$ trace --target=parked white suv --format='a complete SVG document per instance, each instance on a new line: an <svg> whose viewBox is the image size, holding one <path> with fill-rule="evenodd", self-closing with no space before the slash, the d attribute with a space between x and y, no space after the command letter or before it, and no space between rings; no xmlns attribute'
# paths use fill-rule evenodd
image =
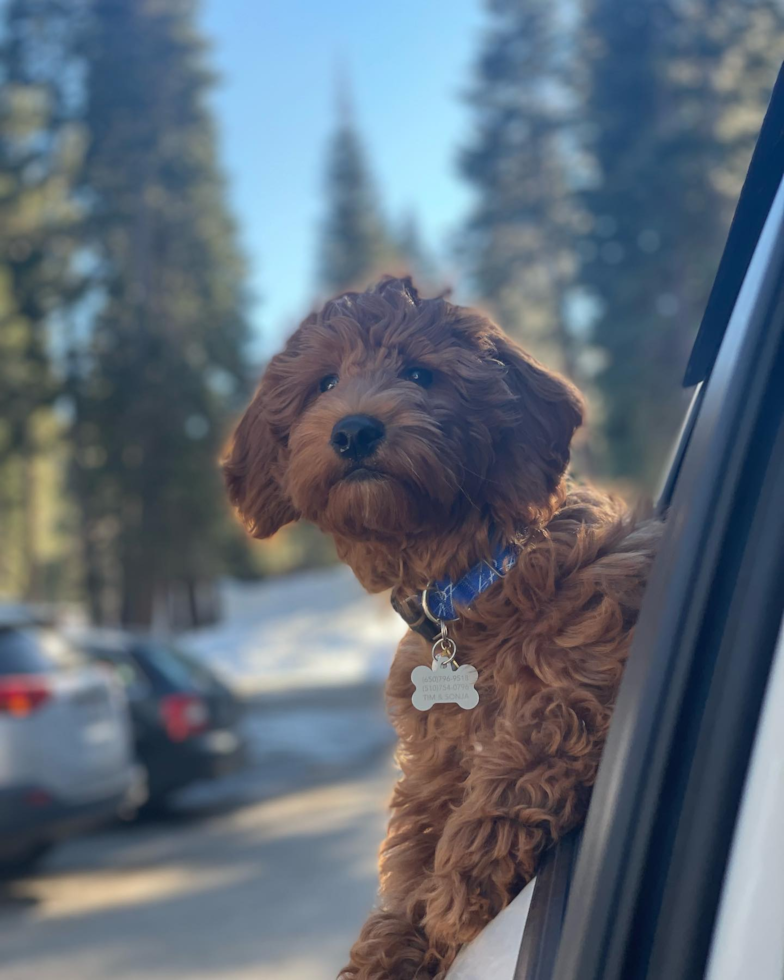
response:
<svg viewBox="0 0 784 980"><path fill-rule="evenodd" d="M123 691L110 673L88 662L54 630L35 623L25 611L0 608L0 873L18 873L32 866L56 840L78 829L115 814L134 790L135 774L129 716Z"/></svg>

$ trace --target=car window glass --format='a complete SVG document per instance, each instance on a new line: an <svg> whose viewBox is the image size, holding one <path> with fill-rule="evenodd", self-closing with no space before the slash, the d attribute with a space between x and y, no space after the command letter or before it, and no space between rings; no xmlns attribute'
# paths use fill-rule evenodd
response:
<svg viewBox="0 0 784 980"><path fill-rule="evenodd" d="M36 636L44 656L55 668L68 669L84 665L85 659L74 646L58 633L52 630L42 629L37 632Z"/></svg>
<svg viewBox="0 0 784 980"><path fill-rule="evenodd" d="M30 628L28 629L0 629L0 675L6 675L49 672L53 669L69 669L84 663L78 654L60 635L51 630Z"/></svg>
<svg viewBox="0 0 784 980"><path fill-rule="evenodd" d="M144 643L138 647L138 653L142 660L148 660L154 668L173 686L189 688L195 687L206 688L210 686L211 679L207 671L192 662L167 645L155 643Z"/></svg>
<svg viewBox="0 0 784 980"><path fill-rule="evenodd" d="M110 669L123 686L128 696L132 698L138 698L146 696L149 692L150 687L149 678L140 665L133 657L111 651L94 648L89 651L92 658L101 665Z"/></svg>
<svg viewBox="0 0 784 980"><path fill-rule="evenodd" d="M203 665L196 659L176 647L167 648L172 656L187 669L191 676L196 678L199 683L205 687L215 687L217 681L215 676L208 668Z"/></svg>

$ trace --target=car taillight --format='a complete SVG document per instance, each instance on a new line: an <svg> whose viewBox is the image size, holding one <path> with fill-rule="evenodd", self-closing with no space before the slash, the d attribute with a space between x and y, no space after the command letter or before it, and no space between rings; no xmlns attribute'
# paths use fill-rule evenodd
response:
<svg viewBox="0 0 784 980"><path fill-rule="evenodd" d="M52 696L51 690L45 679L37 676L14 675L0 678L0 713L18 717L26 717L42 707Z"/></svg>
<svg viewBox="0 0 784 980"><path fill-rule="evenodd" d="M209 714L207 706L199 696L187 694L173 694L162 699L160 707L161 715L167 734L172 741L182 741L207 729L209 720Z"/></svg>

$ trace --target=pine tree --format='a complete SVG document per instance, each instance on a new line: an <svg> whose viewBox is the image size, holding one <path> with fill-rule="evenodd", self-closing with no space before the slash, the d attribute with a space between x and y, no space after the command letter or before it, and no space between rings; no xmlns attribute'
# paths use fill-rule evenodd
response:
<svg viewBox="0 0 784 980"><path fill-rule="evenodd" d="M355 286L363 287L380 270L384 262L395 259L395 250L384 224L362 143L353 121L348 99L341 95L338 108L338 123L328 148L326 181L327 211L321 232L320 253L320 278L322 287L331 294Z"/></svg>
<svg viewBox="0 0 784 980"><path fill-rule="evenodd" d="M40 531L46 492L39 479L41 454L52 456L60 431L51 418L51 405L61 389L53 358L52 316L75 297L78 287L71 268L77 212L72 187L82 148L78 128L70 115L66 89L68 44L79 18L74 9L55 0L11 0L3 7L0 34L0 447L5 519L2 578L16 591L32 598L42 598Z"/></svg>
<svg viewBox="0 0 784 980"><path fill-rule="evenodd" d="M508 330L520 338L536 355L575 374L573 345L565 326L564 309L575 266L571 243L576 214L564 171L570 148L564 130L570 119L571 81L567 68L568 36L559 20L562 5L552 0L487 0L490 25L477 67L477 78L469 98L476 122L473 143L462 155L460 170L477 191L477 200L466 230L464 253L474 291Z"/></svg>
<svg viewBox="0 0 784 980"><path fill-rule="evenodd" d="M85 69L84 121L90 140L82 176L82 192L89 205L83 242L94 258L92 299L97 307L88 341L73 351L71 378L77 408L75 481L82 508L92 614L104 618L118 613L124 622L147 624L177 590L191 594L218 571L225 508L216 465L231 399L245 382L244 353L248 330L244 314L243 269L216 159L214 131L206 100L213 79L205 66L204 43L195 31L195 0L102 0L93 3L81 48ZM112 585L121 595L119 609L111 609Z"/></svg>
<svg viewBox="0 0 784 980"><path fill-rule="evenodd" d="M690 2L651 0L588 0L581 44L587 75L585 146L595 168L593 182L582 197L590 229L581 244L580 283L598 302L592 337L604 354L605 365L596 378L604 405L609 472L636 480L653 489L685 408L679 382L709 290L742 176L767 98L759 67L782 43L781 13L774 19L770 3L697 0ZM744 80L740 65L757 68ZM772 86L776 70L771 66L767 87Z"/></svg>
<svg viewBox="0 0 784 980"><path fill-rule="evenodd" d="M683 42L676 50L677 70L689 76L707 78L713 98L712 120L719 151L711 176L729 214L734 207L777 73L781 65L784 48L784 4L779 0L749 0L739 3L728 0L693 0L687 5L676 5L676 13L690 24L691 30L678 32Z"/></svg>

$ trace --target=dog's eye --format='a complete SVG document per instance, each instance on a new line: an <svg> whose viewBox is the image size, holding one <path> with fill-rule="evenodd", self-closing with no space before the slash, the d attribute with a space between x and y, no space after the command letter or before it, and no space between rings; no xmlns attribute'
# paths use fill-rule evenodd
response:
<svg viewBox="0 0 784 980"><path fill-rule="evenodd" d="M319 384L320 391L325 392L337 386L339 380L338 376L333 373L322 378Z"/></svg>
<svg viewBox="0 0 784 980"><path fill-rule="evenodd" d="M431 371L423 367L415 366L406 369L402 372L401 377L414 383L424 388L429 387L433 381L433 375Z"/></svg>

